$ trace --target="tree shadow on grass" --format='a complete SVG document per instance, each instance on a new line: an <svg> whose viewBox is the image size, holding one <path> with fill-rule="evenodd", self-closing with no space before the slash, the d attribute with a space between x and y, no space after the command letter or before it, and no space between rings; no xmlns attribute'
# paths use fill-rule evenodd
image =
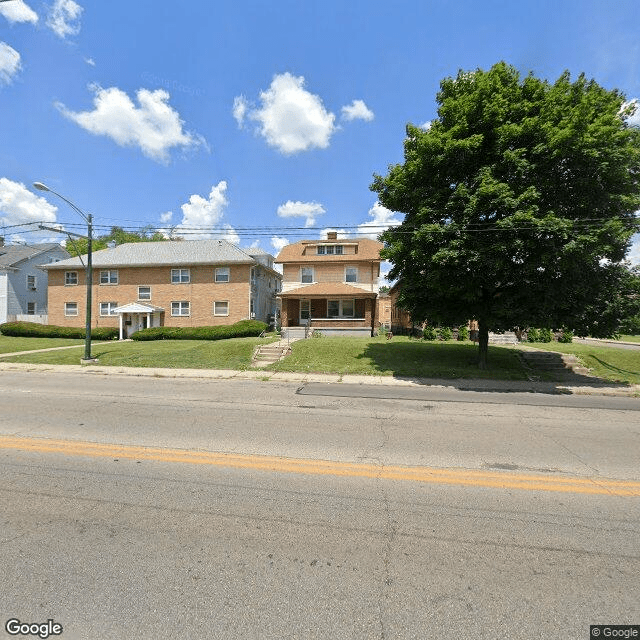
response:
<svg viewBox="0 0 640 640"><path fill-rule="evenodd" d="M591 355L591 357L604 367L609 370L613 372L618 373L622 375L629 375L640 376L640 371L633 371L625 369L620 368L608 363L594 355Z"/></svg>
<svg viewBox="0 0 640 640"><path fill-rule="evenodd" d="M412 341L408 342L371 342L359 358L367 358L374 369L382 375L391 375L395 378L408 380L414 383L427 385L442 384L462 390L508 392L530 392L561 394L567 393L566 386L578 386L594 388L611 387L628 388L629 384L610 381L576 372L563 361L561 353L551 352L524 352L508 347L489 345L488 370L478 369L478 347L471 343L429 343ZM523 357L523 353L535 353L543 355L538 364L533 357L528 363Z"/></svg>

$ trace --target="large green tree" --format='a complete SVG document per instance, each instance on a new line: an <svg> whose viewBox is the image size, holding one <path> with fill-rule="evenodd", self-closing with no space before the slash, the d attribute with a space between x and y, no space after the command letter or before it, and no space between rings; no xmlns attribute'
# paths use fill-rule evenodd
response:
<svg viewBox="0 0 640 640"><path fill-rule="evenodd" d="M605 336L615 331L620 320L611 299L623 293L625 268L622 263L638 224L634 212L640 207L640 132L626 122L634 108L617 90L607 90L582 75L573 83L567 71L553 84L530 75L521 78L517 70L501 61L488 71L459 72L456 78L445 78L437 95L438 116L426 130L408 124L404 148L404 163L390 167L386 177L376 175L371 186L385 207L405 214L404 223L383 233L384 255L393 265L390 278L403 280L399 302L415 318L456 325L474 317L479 323L480 367L485 368L489 332L527 326L565 327L584 335Z"/></svg>
<svg viewBox="0 0 640 640"><path fill-rule="evenodd" d="M96 236L92 241L92 251L96 251L107 248L108 244L113 241L118 244L143 242L160 241L168 240L169 239L150 225L143 228L138 232L134 231L127 231L117 226L112 227L108 234ZM87 240L82 238L75 238L67 242L66 248L72 256L78 256L87 254Z"/></svg>

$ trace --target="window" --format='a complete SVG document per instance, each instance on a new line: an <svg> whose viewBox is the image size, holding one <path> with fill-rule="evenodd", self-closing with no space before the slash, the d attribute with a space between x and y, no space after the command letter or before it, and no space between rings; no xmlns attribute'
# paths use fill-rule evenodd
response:
<svg viewBox="0 0 640 640"><path fill-rule="evenodd" d="M65 272L65 286L77 285L78 283L78 272L76 271L67 271L69 272Z"/></svg>
<svg viewBox="0 0 640 640"><path fill-rule="evenodd" d="M256 272L254 267L252 267L250 271L250 275L251 283L254 284L255 284L256 280Z"/></svg>
<svg viewBox="0 0 640 640"><path fill-rule="evenodd" d="M317 245L317 255L343 255L343 245Z"/></svg>
<svg viewBox="0 0 640 640"><path fill-rule="evenodd" d="M118 284L118 270L101 270L100 273L100 284L102 285L107 284L111 285Z"/></svg>
<svg viewBox="0 0 640 640"><path fill-rule="evenodd" d="M78 314L78 307L77 302L66 302L65 305L65 316L77 316Z"/></svg>
<svg viewBox="0 0 640 640"><path fill-rule="evenodd" d="M27 275L27 289L32 290L36 290L36 276L32 275Z"/></svg>
<svg viewBox="0 0 640 640"><path fill-rule="evenodd" d="M186 301L171 302L171 316L190 316L190 302Z"/></svg>
<svg viewBox="0 0 640 640"><path fill-rule="evenodd" d="M327 300L327 318L350 317L354 317L354 299L345 299L341 300Z"/></svg>
<svg viewBox="0 0 640 640"><path fill-rule="evenodd" d="M253 296L251 296L250 299L250 316L251 318L255 318L255 305Z"/></svg>
<svg viewBox="0 0 640 640"><path fill-rule="evenodd" d="M151 287L149 286L139 286L138 289L138 300L151 300Z"/></svg>
<svg viewBox="0 0 640 640"><path fill-rule="evenodd" d="M310 300L306 299L308 300L301 300L300 303L300 318L303 319L309 319L310 317Z"/></svg>
<svg viewBox="0 0 640 640"><path fill-rule="evenodd" d="M229 301L214 301L214 307L213 311L215 316L229 316Z"/></svg>
<svg viewBox="0 0 640 640"><path fill-rule="evenodd" d="M27 314L30 315L35 315L36 309L36 303L34 302L28 302L27 305Z"/></svg>
<svg viewBox="0 0 640 640"><path fill-rule="evenodd" d="M300 279L301 283L312 283L313 281L313 268L305 267L307 268L303 267L301 269L301 277Z"/></svg>
<svg viewBox="0 0 640 640"><path fill-rule="evenodd" d="M230 278L230 272L229 267L221 267L215 269L215 283L225 283L229 282Z"/></svg>
<svg viewBox="0 0 640 640"><path fill-rule="evenodd" d="M107 316L114 315L114 309L118 306L117 302L100 302L100 316Z"/></svg>
<svg viewBox="0 0 640 640"><path fill-rule="evenodd" d="M357 267L346 267L345 272L345 281L348 282L354 282L354 283L358 281L358 271Z"/></svg>
<svg viewBox="0 0 640 640"><path fill-rule="evenodd" d="M171 283L177 284L178 283L190 283L190 269L171 269Z"/></svg>

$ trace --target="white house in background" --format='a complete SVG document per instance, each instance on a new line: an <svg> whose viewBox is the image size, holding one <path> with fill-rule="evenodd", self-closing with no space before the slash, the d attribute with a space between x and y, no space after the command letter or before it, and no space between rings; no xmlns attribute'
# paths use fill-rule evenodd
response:
<svg viewBox="0 0 640 640"><path fill-rule="evenodd" d="M4 245L4 239L0 238L0 323L22 319L29 319L22 316L32 316L34 321L41 320L47 313L48 278L47 272L39 268L40 265L56 262L68 258L69 254L61 245L53 243L30 245Z"/></svg>

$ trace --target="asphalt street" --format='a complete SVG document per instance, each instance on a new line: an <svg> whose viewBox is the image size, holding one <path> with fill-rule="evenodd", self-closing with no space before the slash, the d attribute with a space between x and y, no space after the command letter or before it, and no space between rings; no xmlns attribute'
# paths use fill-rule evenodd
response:
<svg viewBox="0 0 640 640"><path fill-rule="evenodd" d="M53 374L37 372L1 372L0 377L1 558L6 578L0 594L0 614L31 622L52 619L64 626L62 638L588 638L590 623L639 624L640 418L635 399L579 397L538 394L492 394L420 388L410 397L388 397L388 388L247 381L181 380Z"/></svg>

